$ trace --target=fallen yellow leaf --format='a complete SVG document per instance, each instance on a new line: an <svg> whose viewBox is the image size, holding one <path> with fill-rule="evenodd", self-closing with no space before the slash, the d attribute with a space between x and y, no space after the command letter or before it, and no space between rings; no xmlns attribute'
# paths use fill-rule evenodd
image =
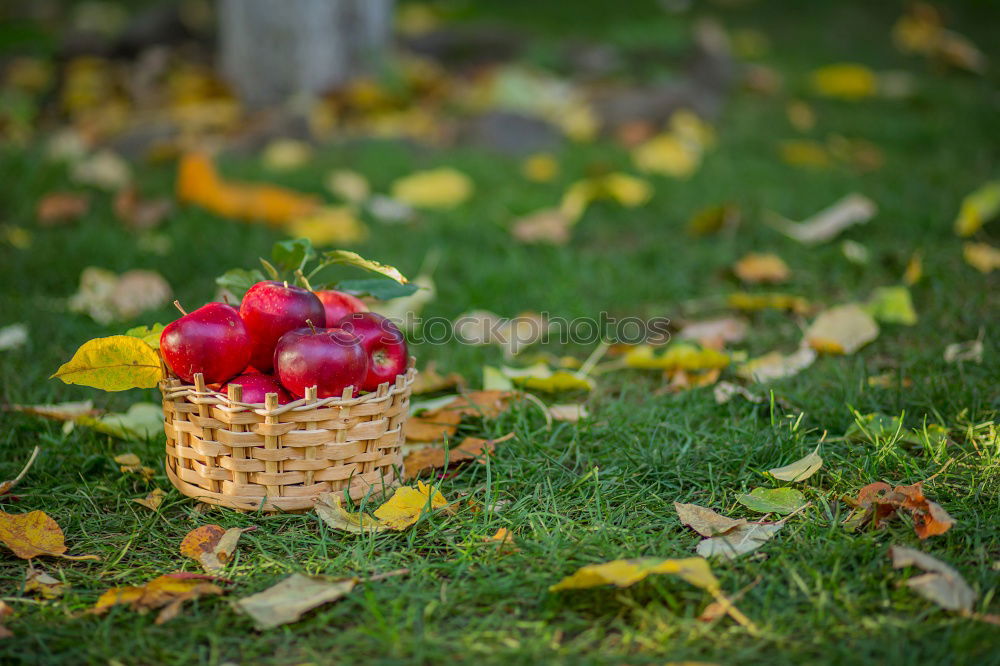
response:
<svg viewBox="0 0 1000 666"><path fill-rule="evenodd" d="M43 512L38 510L27 513L19 514L10 514L0 511L0 540L12 550L17 557L29 559L42 555L56 556L74 560L99 560L97 555L73 556L65 555L66 548L62 530L55 520Z"/></svg>
<svg viewBox="0 0 1000 666"><path fill-rule="evenodd" d="M453 208L463 203L472 195L474 187L470 178L456 169L445 167L416 172L393 182L391 193L392 198L418 208L447 209Z"/></svg>
<svg viewBox="0 0 1000 666"><path fill-rule="evenodd" d="M878 84L877 77L871 69L863 65L855 63L840 63L825 66L814 71L810 76L810 82L813 89L819 95L853 101L876 95Z"/></svg>
<svg viewBox="0 0 1000 666"><path fill-rule="evenodd" d="M426 485L418 480L416 488L405 486L397 489L390 499L372 513L381 523L394 530L402 530L416 523L426 510L432 511L446 506L447 502L442 494L431 485Z"/></svg>
<svg viewBox="0 0 1000 666"><path fill-rule="evenodd" d="M790 276L790 270L785 262L778 256L774 254L749 253L734 264L733 269L736 276L742 281L750 284L769 283L779 283L787 281Z"/></svg>
<svg viewBox="0 0 1000 666"><path fill-rule="evenodd" d="M327 206L315 210L312 214L289 221L287 229L288 234L294 238L308 238L316 247L343 244L354 244L367 239L368 231L364 224L349 206Z"/></svg>
<svg viewBox="0 0 1000 666"><path fill-rule="evenodd" d="M989 273L1000 268L1000 250L986 243L965 243L963 246L963 257L968 264L983 273Z"/></svg>
<svg viewBox="0 0 1000 666"><path fill-rule="evenodd" d="M815 351L832 354L851 354L876 338L879 333L879 327L873 318L860 306L852 303L834 307L821 313L805 332L805 340Z"/></svg>
<svg viewBox="0 0 1000 666"><path fill-rule="evenodd" d="M1000 181L993 181L985 184L964 198L954 224L956 234L963 237L970 236L980 229L984 224L1000 214Z"/></svg>
<svg viewBox="0 0 1000 666"><path fill-rule="evenodd" d="M521 171L525 178L534 182L544 183L552 181L559 174L559 165L554 156L548 153L539 153L530 156L524 160L521 166Z"/></svg>

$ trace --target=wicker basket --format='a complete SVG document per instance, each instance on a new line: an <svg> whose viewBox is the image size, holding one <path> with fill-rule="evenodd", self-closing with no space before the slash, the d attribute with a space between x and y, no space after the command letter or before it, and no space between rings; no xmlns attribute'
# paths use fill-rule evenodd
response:
<svg viewBox="0 0 1000 666"><path fill-rule="evenodd" d="M232 396L206 388L202 375L196 375L193 387L174 377L161 382L166 440L166 472L171 482L181 493L205 502L240 510L301 511L312 508L318 494L347 490L355 500L371 492L377 494L398 485L402 466L403 425L408 415L409 399L416 373L412 358L407 372L369 394L354 398L348 388L342 397L317 399L312 388L304 398L279 407L276 394L269 395L265 405L241 403L241 388L231 385Z"/></svg>

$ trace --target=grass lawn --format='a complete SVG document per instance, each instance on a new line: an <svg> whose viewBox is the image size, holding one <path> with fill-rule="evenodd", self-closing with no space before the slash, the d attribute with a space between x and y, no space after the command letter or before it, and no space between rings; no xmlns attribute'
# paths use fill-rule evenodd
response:
<svg viewBox="0 0 1000 666"><path fill-rule="evenodd" d="M728 28L760 28L772 41L764 61L785 75L785 91L770 97L737 92L715 124L719 143L687 182L654 177L655 197L636 210L598 203L589 209L565 247L518 245L506 229L512 218L555 203L565 187L599 164L634 173L625 149L605 141L559 149L560 177L548 185L525 182L517 160L471 149L433 150L386 142L364 142L325 149L309 167L277 178L281 183L318 193L330 168L347 167L364 173L378 191L415 169L449 164L467 173L476 183L476 195L454 211L426 213L413 227L377 227L358 251L415 275L429 252L438 251L437 296L423 314L451 318L474 308L509 316L532 309L570 318L598 314L678 317L681 303L739 289L725 269L747 251L773 251L794 271L788 291L824 305L866 299L875 287L897 284L913 251L924 252L924 278L911 289L920 321L912 327L884 325L880 338L855 355L823 358L799 375L770 385L778 402L715 404L711 388L656 396L662 381L655 373L626 371L603 375L588 401L590 420L547 430L539 411L529 403L467 432L490 437L516 432L486 465L468 465L440 485L448 500L466 493L485 504L504 499L503 511L430 516L407 532L362 536L333 532L313 514L274 516L194 511L195 502L171 490L158 514L130 502L155 487L170 488L160 467L163 441L122 442L80 427L64 435L60 424L0 410L1 479L13 477L36 444L43 452L6 511L44 510L60 523L72 554L98 553L101 562L42 561L43 568L72 586L60 601L42 604L19 600L26 562L0 552L2 595L17 613L6 622L15 637L0 641L0 663L247 664L354 663L660 663L689 660L725 663L1000 664L1000 628L939 609L899 583L916 572L893 571L886 551L894 543L922 549L954 566L979 593L978 612L1000 614L1000 445L977 424L996 423L1000 400L995 327L1000 299L996 275L983 275L966 264L952 224L962 196L998 174L996 69L981 77L942 73L894 50L888 34L900 8L861 2L809 6L785 1L717 11ZM251 265L280 236L265 228L223 220L195 208L178 207L163 227L174 247L166 257L144 252L113 217L108 196L97 196L88 215L72 228L42 229L33 221L37 198L70 182L36 147L0 150L0 222L30 228L34 242L26 251L0 244L0 325L26 321L32 338L25 348L0 353L0 396L9 404L90 399L118 411L140 399L158 401L156 391L105 394L47 379L83 340L122 331L64 311L84 267L160 270L189 307L212 298L215 276L230 267ZM824 468L801 486L812 504L756 553L712 566L728 593L756 583L737 606L762 628L757 638L727 619L709 625L696 619L711 598L677 579L659 575L632 587L549 593L546 588L582 566L624 557L690 557L699 538L675 517L674 501L698 503L732 516L752 516L735 499L753 487L773 485L763 471L798 459L814 448L825 430ZM194 601L167 625L120 607L101 617L81 614L107 589L198 566L176 552L185 533L207 522L260 528L246 535L226 575L235 580L229 600L262 590L293 572L361 577L407 566L411 574L361 586L347 598L312 611L300 622L259 634L220 597ZM914 483L934 474L954 459L924 490L958 521L949 532L920 543L908 518L875 532L847 533L840 525L848 506L839 500L871 482ZM819 119L808 139L837 134L872 141L885 152L884 167L864 175L845 167L809 171L780 161L778 142L804 136L788 125L784 105L795 95L809 99ZM838 241L807 249L764 224L766 209L802 219L855 190L880 204L876 219L843 235L867 246L873 259L864 267L846 261ZM870 99L855 103L809 98L805 78L814 67L846 60L913 72L918 90L911 100ZM948 445L939 451L905 443L897 433L851 441L839 438L854 422L852 411L901 415L911 429L935 422L952 428ZM460 372L478 387L482 365L503 362L499 349L455 344L414 348L418 361ZM804 322L788 314L755 314L744 349L751 355L796 348ZM652 34L669 20L662 12L605 14L598 3L572 19L593 32L595 15L617 40ZM1000 14L990 3L966 2L951 9L952 24L1000 61L994 33ZM682 232L689 217L703 207L727 201L739 203L745 218L737 233L692 240ZM539 31L539 44L568 28L530 2L495 10ZM945 363L944 346L976 338L985 329L984 363ZM131 450L159 471L149 485L119 471L110 458ZM137 168L144 192L172 192L172 166ZM254 160L232 157L221 168L234 177L276 180ZM502 556L481 541L503 526L515 533L521 552ZM135 323L171 320L168 308ZM888 373L888 387L870 386L867 378ZM588 348L550 349L584 358ZM977 239L997 244L996 225Z"/></svg>

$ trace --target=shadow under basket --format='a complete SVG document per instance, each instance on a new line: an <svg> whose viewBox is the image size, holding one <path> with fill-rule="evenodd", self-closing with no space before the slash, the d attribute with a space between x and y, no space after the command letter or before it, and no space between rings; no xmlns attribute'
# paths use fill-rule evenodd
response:
<svg viewBox="0 0 1000 666"><path fill-rule="evenodd" d="M161 382L166 440L166 470L169 480L181 493L204 502L245 511L304 511L312 508L319 493L348 491L353 500L398 487L402 464L403 427L409 411L409 399L416 372L412 357L407 372L396 377L395 383L384 383L374 392L352 398L350 387L342 397L317 399L312 388L304 398L279 407L276 394L269 394L266 404L241 403L241 388L230 385L231 396L207 388L200 373L192 386L173 376Z"/></svg>

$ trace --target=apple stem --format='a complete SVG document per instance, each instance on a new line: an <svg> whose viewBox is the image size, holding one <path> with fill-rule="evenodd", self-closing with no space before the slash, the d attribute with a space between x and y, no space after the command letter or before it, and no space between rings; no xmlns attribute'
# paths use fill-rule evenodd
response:
<svg viewBox="0 0 1000 666"><path fill-rule="evenodd" d="M317 333L317 329L316 328L312 322L311 319L307 319L306 322L314 335L315 334Z"/></svg>
<svg viewBox="0 0 1000 666"><path fill-rule="evenodd" d="M185 316L188 314L186 310L182 307L179 301L180 300L173 300L173 305Z"/></svg>
<svg viewBox="0 0 1000 666"><path fill-rule="evenodd" d="M229 298L229 294L224 292L222 295L223 300L226 305L231 305Z"/></svg>

